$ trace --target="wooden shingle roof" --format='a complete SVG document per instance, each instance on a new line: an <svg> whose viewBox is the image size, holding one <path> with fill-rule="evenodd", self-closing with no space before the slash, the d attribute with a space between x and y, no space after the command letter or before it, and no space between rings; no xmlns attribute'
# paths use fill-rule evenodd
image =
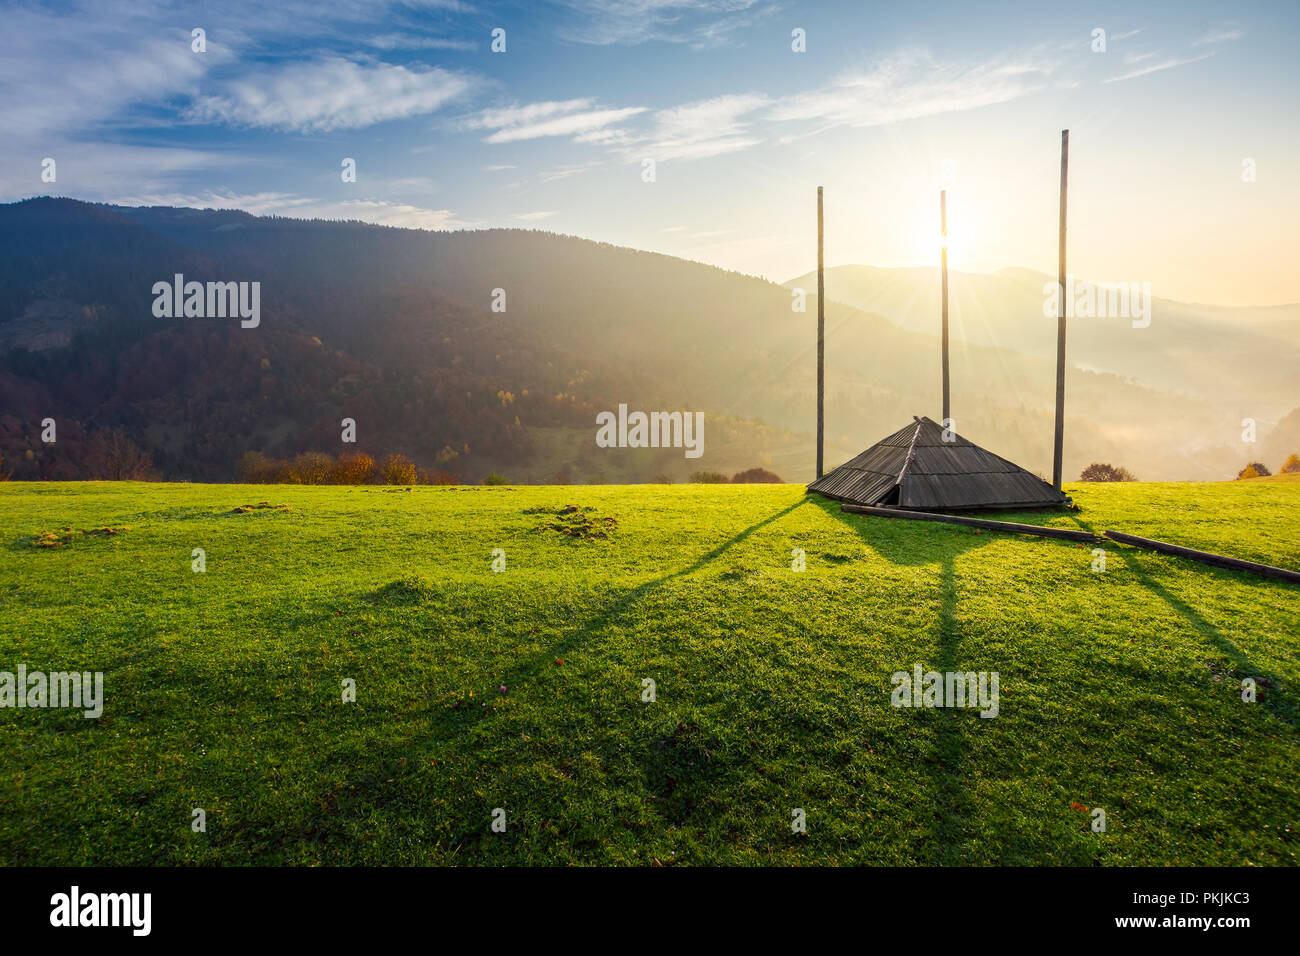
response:
<svg viewBox="0 0 1300 956"><path fill-rule="evenodd" d="M942 426L926 417L919 418L809 485L808 490L838 501L864 505L890 505L917 510L963 510L967 509L1048 507L1066 504L1069 500L1050 483L953 433L945 442Z"/></svg>

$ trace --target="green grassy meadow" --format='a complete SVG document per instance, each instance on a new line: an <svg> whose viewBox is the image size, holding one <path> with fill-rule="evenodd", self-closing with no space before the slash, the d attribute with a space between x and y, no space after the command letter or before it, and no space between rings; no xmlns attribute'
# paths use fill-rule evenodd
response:
<svg viewBox="0 0 1300 956"><path fill-rule="evenodd" d="M0 860L7 864L787 864L1295 865L1300 816L1300 586L1108 544L1106 572L1094 574L1089 546L926 523L848 516L797 486L325 487L94 483L0 484L0 670L103 670L106 708L97 721L68 710L0 709ZM1300 569L1300 481L1246 483L1069 485L1080 512L1002 514L1008 520L1121 531ZM923 668L1000 672L1000 715L982 720L974 710L892 708L891 673ZM1241 678L1258 680L1259 701L1241 701ZM792 809L807 811L807 834L792 833ZM191 831L191 809L206 810L207 832ZM1090 831L1094 807L1106 810L1107 832ZM206 573L191 571L192 548L206 550ZM496 807L506 810L506 833L489 828ZM791 570L794 548L805 549L807 571ZM642 702L642 679L655 680L656 701ZM356 681L356 702L342 702L343 680ZM490 570L494 548L505 550L505 572ZM264 500L290 509L233 510ZM59 534L110 526L118 535ZM50 531L61 546L32 544Z"/></svg>

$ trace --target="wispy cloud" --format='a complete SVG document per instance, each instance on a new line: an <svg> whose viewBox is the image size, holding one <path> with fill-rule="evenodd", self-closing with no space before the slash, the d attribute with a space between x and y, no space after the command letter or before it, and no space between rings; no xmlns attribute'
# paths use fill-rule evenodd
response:
<svg viewBox="0 0 1300 956"><path fill-rule="evenodd" d="M536 211L527 213L517 214L514 218L521 221L538 221L546 219L556 215L556 211L552 210L548 211Z"/></svg>
<svg viewBox="0 0 1300 956"><path fill-rule="evenodd" d="M701 48L727 43L735 32L752 25L774 12L777 5L761 0L565 0L565 5L574 11L577 21L560 30L561 38L574 42L599 45L620 44L635 45L653 41L688 43Z"/></svg>
<svg viewBox="0 0 1300 956"><path fill-rule="evenodd" d="M188 120L308 132L367 127L376 123L431 113L470 90L472 82L464 76L438 68L411 68L383 63L365 64L331 56L318 61L294 63L284 67L266 69L230 82L224 94L199 97L185 113Z"/></svg>
<svg viewBox="0 0 1300 956"><path fill-rule="evenodd" d="M555 182L585 173L599 166L599 162L591 161L577 164L565 164L539 174L539 178L544 182Z"/></svg>
<svg viewBox="0 0 1300 956"><path fill-rule="evenodd" d="M379 200L348 200L333 204L318 204L302 208L310 211L310 215L322 218L335 218L334 211L338 211L338 218L359 219L363 221L392 226L430 230L444 230L470 228L478 224L460 220L453 211L445 209L429 209L408 204Z"/></svg>
<svg viewBox="0 0 1300 956"><path fill-rule="evenodd" d="M402 33L390 33L369 37L364 42L370 47L383 50L440 50L471 51L478 48L478 44L469 40L441 37L424 36Z"/></svg>
<svg viewBox="0 0 1300 956"><path fill-rule="evenodd" d="M661 161L680 159L702 159L749 148L761 142L761 138L751 133L750 119L755 112L769 103L767 96L752 93L727 95L696 101L654 113L652 132L633 151L639 156L646 156Z"/></svg>
<svg viewBox="0 0 1300 956"><path fill-rule="evenodd" d="M978 108L1017 99L1043 89L1060 62L1037 52L976 63L943 63L924 51L907 51L884 60L869 72L844 75L828 86L784 98L776 104L770 115L781 121L809 121L824 129L837 126L870 127L904 120Z"/></svg>
<svg viewBox="0 0 1300 956"><path fill-rule="evenodd" d="M103 201L113 201L127 182L135 190L168 191L210 169L221 168L228 172L237 167L255 165L257 161L212 151L156 146L135 146L107 143L88 143L65 140L43 139L38 143L22 147L38 158L49 154L58 164L58 186L52 187L39 181L39 167L32 163L0 163L0 200L12 200L50 191ZM18 150L17 142L5 142L6 149Z"/></svg>
<svg viewBox="0 0 1300 956"><path fill-rule="evenodd" d="M315 200L286 193L270 191L243 194L228 192L206 191L199 193L149 193L118 195L111 199L113 203L129 206L163 206L208 209L238 209L254 215L284 214L311 203Z"/></svg>
<svg viewBox="0 0 1300 956"><path fill-rule="evenodd" d="M4 38L0 40L0 99L5 139L27 135L44 137L61 131L83 134L118 119L131 107L153 107L194 93L207 70L229 59L229 52L214 44L204 56L191 53L189 31L129 18L84 19L19 8L4 9Z"/></svg>
<svg viewBox="0 0 1300 956"><path fill-rule="evenodd" d="M1212 29L1192 42L1192 46L1196 47L1200 46L1213 45L1238 39L1245 36L1246 30L1230 25L1226 25Z"/></svg>
<svg viewBox="0 0 1300 956"><path fill-rule="evenodd" d="M1176 58L1167 60L1104 80L1105 83L1113 83L1127 80L1143 76L1160 71L1204 60L1214 55L1214 50L1201 55L1180 59Z"/></svg>
<svg viewBox="0 0 1300 956"><path fill-rule="evenodd" d="M648 125L623 122L646 111L642 108L598 109L593 99L544 102L484 111L469 122L472 128L495 130L485 141L503 142L549 135L572 135L574 141L609 147L625 159L698 160L750 149L769 139L766 124L808 121L816 133L835 126L866 127L1000 103L1042 90L1059 63L1038 52L972 64L941 63L926 52L911 51L886 59L869 72L844 76L829 85L774 100L759 92L727 94L654 111Z"/></svg>
<svg viewBox="0 0 1300 956"><path fill-rule="evenodd" d="M469 128L494 130L483 140L488 143L504 143L554 136L591 137L595 132L644 112L646 108L636 107L612 109L596 109L593 98L561 101L551 101L484 110L464 124Z"/></svg>
<svg viewBox="0 0 1300 956"><path fill-rule="evenodd" d="M1146 52L1137 52L1125 54L1124 59L1124 64L1129 65L1144 61L1153 57L1157 54L1153 50Z"/></svg>
<svg viewBox="0 0 1300 956"><path fill-rule="evenodd" d="M254 215L278 215L292 218L313 219L356 220L397 227L436 230L467 228L477 224L460 221L452 210L424 208L408 204L374 199L343 200L335 202L280 192L263 192L251 194L209 192L195 194L177 193L115 196L111 201L123 205L149 205L220 209L239 209Z"/></svg>

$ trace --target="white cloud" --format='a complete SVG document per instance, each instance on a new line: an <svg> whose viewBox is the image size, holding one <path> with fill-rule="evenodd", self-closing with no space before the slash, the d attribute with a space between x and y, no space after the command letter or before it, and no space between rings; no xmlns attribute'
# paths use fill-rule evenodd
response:
<svg viewBox="0 0 1300 956"><path fill-rule="evenodd" d="M472 128L489 128L493 129L531 125L557 116L571 113L589 108L595 101L590 98L559 101L549 101L484 110L467 124Z"/></svg>
<svg viewBox="0 0 1300 956"><path fill-rule="evenodd" d="M30 162L0 162L0 200L6 201L47 194L70 195L101 201L120 193L125 184L140 191L166 191L210 169L220 167L228 171L236 164L247 165L248 160L236 160L223 153L165 147L128 146L108 143L89 143L44 138L21 147L16 141L5 142L4 149L11 155L29 155ZM41 181L39 159L49 156L57 162L57 184L46 184Z"/></svg>
<svg viewBox="0 0 1300 956"><path fill-rule="evenodd" d="M1192 47L1217 44L1234 40L1244 37L1246 30L1229 25L1212 29L1192 42Z"/></svg>
<svg viewBox="0 0 1300 956"><path fill-rule="evenodd" d="M363 221L398 227L431 230L441 230L469 228L477 224L459 220L453 211L445 209L430 209L407 204L376 200L349 200L334 204L320 204L305 208L312 210L303 217L336 218L333 212L338 211L337 218L359 219Z"/></svg>
<svg viewBox="0 0 1300 956"><path fill-rule="evenodd" d="M408 177L396 177L384 181L383 185L387 191L405 190L410 191L434 191L439 187L432 178L425 176L410 176Z"/></svg>
<svg viewBox="0 0 1300 956"><path fill-rule="evenodd" d="M612 146L627 145L639 141L644 137L627 129L618 127L603 127L580 134L574 137L574 142L606 146Z"/></svg>
<svg viewBox="0 0 1300 956"><path fill-rule="evenodd" d="M1106 79L1104 83L1114 83L1147 75L1156 72L1200 61L1214 55L1214 50L1198 56L1180 59L1171 59L1126 73Z"/></svg>
<svg viewBox="0 0 1300 956"><path fill-rule="evenodd" d="M84 134L117 119L131 107L163 105L174 98L192 95L205 71L229 58L229 51L214 44L204 56L191 53L189 31L129 17L94 19L6 7L0 44L0 104L6 141L19 136L46 137L60 133Z"/></svg>
<svg viewBox="0 0 1300 956"><path fill-rule="evenodd" d="M745 149L758 144L762 140L749 133L749 121L744 119L769 103L768 98L759 94L732 94L689 103L654 113L652 130L646 143L626 152L663 161L678 159L701 159Z"/></svg>
<svg viewBox="0 0 1300 956"><path fill-rule="evenodd" d="M582 174L600 165L597 161L574 164L565 164L548 171L539 174L539 178L544 182L556 182L577 175Z"/></svg>
<svg viewBox="0 0 1300 956"><path fill-rule="evenodd" d="M551 101L484 110L465 124L468 128L494 130L483 140L488 143L501 143L555 136L589 137L597 131L646 111L641 107L614 109L593 109L595 101L589 98L563 101Z"/></svg>
<svg viewBox="0 0 1300 956"><path fill-rule="evenodd" d="M1124 64L1129 65L1144 61L1153 57L1157 54L1153 51L1148 52L1124 54Z"/></svg>
<svg viewBox="0 0 1300 956"><path fill-rule="evenodd" d="M284 214L313 202L311 199L278 192L262 192L250 194L225 193L207 191L200 193L148 193L115 196L110 202L118 205L131 206L163 206L205 209L238 209L254 215Z"/></svg>
<svg viewBox="0 0 1300 956"><path fill-rule="evenodd" d="M546 219L556 215L556 211L538 211L520 214L514 216L515 219L523 221L538 221Z"/></svg>
<svg viewBox="0 0 1300 956"><path fill-rule="evenodd" d="M275 215L303 219L356 220L382 225L430 230L442 230L468 228L478 224L460 221L454 212L444 209L432 209L374 199L347 200L335 202L277 192L266 192L251 194L209 192L195 194L162 194L118 196L109 201L123 205L157 205L209 209L239 209L254 215Z"/></svg>
<svg viewBox="0 0 1300 956"><path fill-rule="evenodd" d="M384 50L440 50L473 51L479 46L473 41L441 37L431 37L408 34L393 33L369 37L364 41L368 46Z"/></svg>
<svg viewBox="0 0 1300 956"><path fill-rule="evenodd" d="M978 63L941 63L925 51L908 51L882 61L868 73L846 74L828 86L784 98L772 109L772 118L784 121L807 121L818 124L818 131L835 126L870 127L911 119L979 108L1020 98L1043 89L1058 62L1036 53Z"/></svg>
<svg viewBox="0 0 1300 956"><path fill-rule="evenodd" d="M757 0L566 0L566 5L576 12L578 22L560 31L562 38L575 42L598 45L621 44L634 45L656 40L675 43L691 43L697 47L716 46L727 40L730 34L752 25L776 10L776 6Z"/></svg>
<svg viewBox="0 0 1300 956"><path fill-rule="evenodd" d="M187 118L197 122L214 122L306 132L366 127L376 123L430 113L470 90L471 82L465 77L439 68L415 69L382 63L362 64L334 57L312 62L295 63L278 69L264 70L231 82L225 95L199 97L187 112Z"/></svg>

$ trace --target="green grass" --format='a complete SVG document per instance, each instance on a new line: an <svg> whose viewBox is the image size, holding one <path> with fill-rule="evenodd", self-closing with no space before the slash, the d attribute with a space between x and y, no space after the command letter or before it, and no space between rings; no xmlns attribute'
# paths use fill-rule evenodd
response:
<svg viewBox="0 0 1300 956"><path fill-rule="evenodd" d="M1300 817L1300 587L1109 544L1107 571L1094 574L1088 546L925 523L847 516L796 486L631 486L417 489L18 483L0 486L0 669L103 670L106 704L98 721L60 710L0 709L0 861L11 864L527 864L1295 864ZM1300 569L1300 482L1251 483L1068 485L1081 512L1003 514L1009 520L1123 531ZM1000 715L890 707L891 673L923 667L1000 672ZM107 528L118 534L68 535L57 548L32 545L43 532ZM1071 805L1106 809L1107 833L1090 832L1091 815ZM1259 680L1259 702L1241 701L1240 679ZM807 810L808 834L790 832L794 807ZM207 833L190 831L193 807L207 810ZM191 549L206 549L207 573L191 572ZM494 807L506 809L506 833L489 830ZM807 571L791 571L791 549L806 549ZM641 702L642 678L657 682L657 701ZM356 680L357 702L341 702L343 679ZM505 549L506 572L490 571L493 548ZM261 500L292 507L234 513Z"/></svg>

